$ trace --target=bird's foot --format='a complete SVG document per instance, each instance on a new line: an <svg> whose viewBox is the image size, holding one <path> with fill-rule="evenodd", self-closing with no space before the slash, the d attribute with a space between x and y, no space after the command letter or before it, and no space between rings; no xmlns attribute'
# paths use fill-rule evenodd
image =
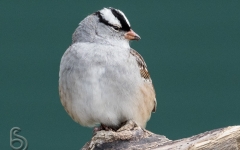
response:
<svg viewBox="0 0 240 150"><path fill-rule="evenodd" d="M139 127L136 122L132 121L133 120L129 120L127 121L121 124L123 125L116 131L119 132L126 130L132 130L136 127Z"/></svg>
<svg viewBox="0 0 240 150"><path fill-rule="evenodd" d="M102 124L98 127L94 127L93 131L93 135L94 135L99 131L103 130L108 131L113 131L114 129L103 124Z"/></svg>
<svg viewBox="0 0 240 150"><path fill-rule="evenodd" d="M93 131L93 135L94 135L99 131L103 130L101 126L101 125L98 127L94 127Z"/></svg>
<svg viewBox="0 0 240 150"><path fill-rule="evenodd" d="M102 129L106 131L113 131L114 129L103 124L101 124Z"/></svg>
<svg viewBox="0 0 240 150"><path fill-rule="evenodd" d="M128 121L122 123L119 129L114 128L107 126L103 124L102 124L99 126L94 128L93 133L93 135L97 135L95 134L99 131L105 130L106 131L113 131L117 132L126 131L135 130L133 129L137 127L141 128L137 123L132 120L128 120Z"/></svg>

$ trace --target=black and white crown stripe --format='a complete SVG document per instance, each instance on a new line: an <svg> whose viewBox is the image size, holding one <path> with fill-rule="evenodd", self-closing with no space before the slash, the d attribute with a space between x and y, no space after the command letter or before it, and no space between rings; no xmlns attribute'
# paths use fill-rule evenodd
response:
<svg viewBox="0 0 240 150"><path fill-rule="evenodd" d="M113 27L117 27L121 29L122 30L126 31L130 31L131 27L130 28L130 24L128 20L122 11L119 10L114 8L108 7L110 8L105 8L99 11L95 12L95 14L99 17L99 21L105 24Z"/></svg>

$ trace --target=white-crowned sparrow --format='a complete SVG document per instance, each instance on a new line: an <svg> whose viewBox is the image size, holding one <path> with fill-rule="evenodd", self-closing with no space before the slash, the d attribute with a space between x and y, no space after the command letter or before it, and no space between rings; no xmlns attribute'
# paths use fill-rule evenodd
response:
<svg viewBox="0 0 240 150"><path fill-rule="evenodd" d="M141 38L132 30L128 20L122 11L112 8L105 8L86 17L79 25L73 34L72 40L72 44L65 52L61 60L59 76L59 90L61 102L67 112L72 118L74 120L82 125L91 127L99 123L108 127L119 128L122 122L131 120L137 123L140 127L145 128L146 122L150 119L151 113L156 110L156 102L155 93L150 76L148 72L146 64L140 54L129 46L129 40L138 40Z"/></svg>

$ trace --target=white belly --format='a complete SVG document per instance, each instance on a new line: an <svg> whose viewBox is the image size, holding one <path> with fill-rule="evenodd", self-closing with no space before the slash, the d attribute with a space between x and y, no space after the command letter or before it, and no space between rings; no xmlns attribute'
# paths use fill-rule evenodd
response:
<svg viewBox="0 0 240 150"><path fill-rule="evenodd" d="M94 126L95 124L100 123L111 126L117 126L126 120L133 119L138 116L137 106L142 102L137 100L138 88L143 84L135 58L130 54L128 49L118 49L111 46L95 45L87 43L78 43L70 47L65 53L61 61L59 85L61 101L67 111L74 120L85 126ZM86 45L91 46L90 50L85 49Z"/></svg>

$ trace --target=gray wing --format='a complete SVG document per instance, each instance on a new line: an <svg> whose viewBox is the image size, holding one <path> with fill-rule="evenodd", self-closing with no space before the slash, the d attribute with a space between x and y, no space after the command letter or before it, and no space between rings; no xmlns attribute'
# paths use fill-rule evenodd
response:
<svg viewBox="0 0 240 150"><path fill-rule="evenodd" d="M145 82L149 82L151 85L152 83L152 81L150 75L147 69L147 66L143 58L138 52L131 48L130 50L130 54L135 57L138 64L141 76ZM156 112L157 104L156 98L155 97L154 103L154 107L152 111L152 112ZM153 85L152 85L153 89L154 89ZM155 91L154 92L155 94Z"/></svg>

